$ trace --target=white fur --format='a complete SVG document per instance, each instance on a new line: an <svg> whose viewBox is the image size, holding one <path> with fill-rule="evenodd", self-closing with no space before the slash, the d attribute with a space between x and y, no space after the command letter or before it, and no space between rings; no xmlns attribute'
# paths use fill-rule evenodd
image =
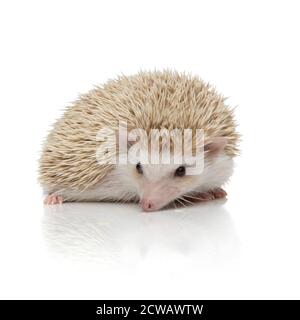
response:
<svg viewBox="0 0 300 320"><path fill-rule="evenodd" d="M224 155L220 155L212 160L207 162L204 169L203 174L199 175L198 186L194 191L199 192L205 192L223 186L229 179L233 172L234 165L234 161L230 156Z"/></svg>
<svg viewBox="0 0 300 320"><path fill-rule="evenodd" d="M158 198L163 206L183 195L209 191L222 186L227 182L233 171L233 162L232 158L224 154L222 154L205 161L204 170L200 175L180 177L174 177L174 172L178 166L173 164L167 165L143 165L144 173L140 178L135 171L136 169L134 164L122 165L116 166L96 187L84 191L63 189L48 190L49 193L54 193L63 197L64 201L119 201L123 202L132 201L137 201L148 193L151 197Z"/></svg>
<svg viewBox="0 0 300 320"><path fill-rule="evenodd" d="M64 201L125 201L138 201L138 194L137 190L132 182L126 174L126 166L118 166L110 172L98 185L91 189L84 190L64 189L54 190L49 193L54 193L63 197Z"/></svg>

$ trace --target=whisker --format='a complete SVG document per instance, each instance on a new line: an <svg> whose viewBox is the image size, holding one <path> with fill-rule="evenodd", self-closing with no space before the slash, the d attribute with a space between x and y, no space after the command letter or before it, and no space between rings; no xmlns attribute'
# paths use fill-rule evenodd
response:
<svg viewBox="0 0 300 320"><path fill-rule="evenodd" d="M185 207L187 206L182 202L182 200L181 202L179 198L176 198L176 202L177 201L182 205Z"/></svg>
<svg viewBox="0 0 300 320"><path fill-rule="evenodd" d="M179 198L181 199L188 203L189 204L193 205L193 202L188 200L183 197L185 196Z"/></svg>

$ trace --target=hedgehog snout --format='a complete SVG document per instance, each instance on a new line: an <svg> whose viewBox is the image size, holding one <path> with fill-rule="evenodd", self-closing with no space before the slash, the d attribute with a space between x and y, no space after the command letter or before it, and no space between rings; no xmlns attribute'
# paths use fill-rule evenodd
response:
<svg viewBox="0 0 300 320"><path fill-rule="evenodd" d="M156 210L155 207L155 205L153 201L146 199L142 199L140 202L140 204L143 210L147 212L153 211Z"/></svg>
<svg viewBox="0 0 300 320"><path fill-rule="evenodd" d="M170 187L166 188L166 187L163 183L161 184L150 184L144 189L140 200L140 204L143 210L147 212L154 211L156 211L162 208L175 199L177 196L178 191L176 187Z"/></svg>

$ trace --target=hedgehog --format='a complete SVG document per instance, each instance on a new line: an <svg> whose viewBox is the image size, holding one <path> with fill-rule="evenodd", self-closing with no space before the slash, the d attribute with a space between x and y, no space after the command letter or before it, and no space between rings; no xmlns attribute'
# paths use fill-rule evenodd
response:
<svg viewBox="0 0 300 320"><path fill-rule="evenodd" d="M227 197L223 188L233 173L234 159L239 153L238 145L240 136L236 129L237 125L234 116L234 109L228 106L224 97L216 91L214 87L193 75L167 70L162 71L144 72L129 76L123 75L101 86L97 86L90 91L82 95L66 109L63 115L55 124L45 140L39 163L39 180L46 196L44 202L47 206L70 201L91 201L134 202L139 203L144 211L156 211L177 203L184 205ZM186 130L190 136L183 142ZM188 156L181 156L186 148Z"/></svg>

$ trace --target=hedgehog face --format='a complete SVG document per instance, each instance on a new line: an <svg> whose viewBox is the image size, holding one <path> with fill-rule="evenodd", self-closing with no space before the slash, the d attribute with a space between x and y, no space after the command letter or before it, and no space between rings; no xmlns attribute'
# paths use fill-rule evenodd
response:
<svg viewBox="0 0 300 320"><path fill-rule="evenodd" d="M140 202L144 211L154 211L158 210L182 195L185 191L192 183L193 177L186 175L186 168L184 165L162 164L148 164L142 165L140 162L135 165L135 179L138 185L138 189L140 194Z"/></svg>
<svg viewBox="0 0 300 320"><path fill-rule="evenodd" d="M189 172L190 166L183 162L181 163L162 163L154 164L150 163L150 160L146 163L141 160L137 159L136 163L131 165L130 171L132 174L136 189L140 198L140 203L144 211L156 211L167 205L171 202L185 194L187 191L192 190L199 185L199 177L190 174ZM141 159L145 159L145 155L141 155ZM174 158L172 154L170 158Z"/></svg>
<svg viewBox="0 0 300 320"><path fill-rule="evenodd" d="M220 145L220 139L209 143L205 148L205 154L199 156L205 158L204 163L204 167L198 172L194 170L194 174L188 174L191 165L185 163L177 164L172 163L166 164L159 164L143 163L139 161L134 165L131 165L131 170L140 199L140 203L144 211L156 211L164 207L170 203L187 195L204 190L208 188L214 188L215 185L219 185L227 180L231 173L232 164L227 162L230 160L222 152L225 145L224 141ZM228 165L228 170L226 169Z"/></svg>

